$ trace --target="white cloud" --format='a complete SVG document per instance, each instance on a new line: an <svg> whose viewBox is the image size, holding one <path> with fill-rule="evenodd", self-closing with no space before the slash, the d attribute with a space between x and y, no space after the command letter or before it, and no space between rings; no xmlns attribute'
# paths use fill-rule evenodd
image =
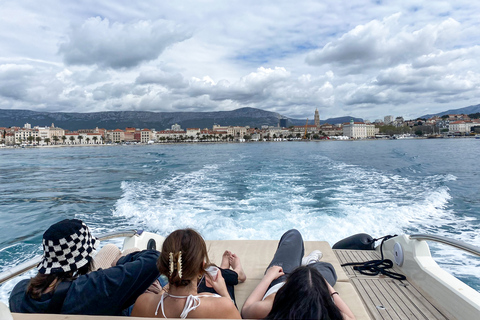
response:
<svg viewBox="0 0 480 320"><path fill-rule="evenodd" d="M451 18L436 25L428 25L419 30L408 31L399 24L400 14L395 14L381 21L374 20L364 25L359 25L338 39L325 45L322 49L316 50L307 55L306 62L312 65L332 64L350 71L365 72L367 68L378 68L387 67L408 61L437 50L436 45L442 43L448 43L454 39L459 27L459 23Z"/></svg>
<svg viewBox="0 0 480 320"><path fill-rule="evenodd" d="M381 118L386 114L420 116L421 110L440 111L480 103L480 79L478 19L472 13L480 11L480 4L464 0L421 3L411 0L372 3L304 0L297 2L279 0L274 4L248 0L243 1L175 2L114 2L107 0L93 6L86 3L45 1L41 3L17 1L0 4L0 9L7 15L0 22L0 108L18 108L51 111L75 111L80 112L118 110L183 111L208 111L229 110L248 106L281 113L289 117L311 118L316 107L323 118L349 115L372 119Z"/></svg>
<svg viewBox="0 0 480 320"><path fill-rule="evenodd" d="M28 65L24 65L6 64L4 65L0 65L0 96L10 99L19 100L25 97L30 82L34 73L34 69Z"/></svg>
<svg viewBox="0 0 480 320"><path fill-rule="evenodd" d="M169 46L175 43L187 39L189 36L185 31L177 30L178 27L169 22L161 20L153 21L141 21L129 23L124 23L116 22L112 23L106 18L95 17L87 19L81 26L73 26L69 34L69 41L61 44L58 51L64 56L64 60L66 64L77 65L96 65L100 67L123 68L135 67L144 62L154 60Z"/></svg>

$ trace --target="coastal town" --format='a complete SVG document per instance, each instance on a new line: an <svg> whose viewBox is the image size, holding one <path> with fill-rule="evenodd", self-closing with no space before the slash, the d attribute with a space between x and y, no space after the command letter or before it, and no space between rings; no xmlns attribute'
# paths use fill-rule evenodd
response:
<svg viewBox="0 0 480 320"><path fill-rule="evenodd" d="M426 119L405 120L401 117L386 116L373 122L368 121L360 122L351 121L343 124L320 124L320 113L316 109L313 123L299 126L287 126L287 119L279 119L278 126L263 126L259 128L253 128L246 126L224 126L216 124L211 128L188 128L184 129L176 123L167 129L159 130L152 128L130 128L109 130L101 128L89 128L73 131L57 127L52 123L50 127L46 126L33 126L27 122L23 127L0 127L0 146L4 147L27 146L81 146L126 143L140 143L144 144L180 142L229 142L307 140L320 140L395 139L423 137L438 137L473 136L480 137L480 120L477 115L455 114L434 117Z"/></svg>

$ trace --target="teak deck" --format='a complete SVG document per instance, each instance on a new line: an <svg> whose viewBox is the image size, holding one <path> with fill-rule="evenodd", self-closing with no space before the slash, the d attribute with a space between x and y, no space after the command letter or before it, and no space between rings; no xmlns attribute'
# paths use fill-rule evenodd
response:
<svg viewBox="0 0 480 320"><path fill-rule="evenodd" d="M354 270L352 266L342 267L362 299L372 319L448 319L433 305L407 280L396 280L382 275L376 276L369 276L363 275ZM341 264L353 262L362 262L380 259L380 255L374 251L352 250L333 250ZM394 272L401 273L395 267L391 269Z"/></svg>

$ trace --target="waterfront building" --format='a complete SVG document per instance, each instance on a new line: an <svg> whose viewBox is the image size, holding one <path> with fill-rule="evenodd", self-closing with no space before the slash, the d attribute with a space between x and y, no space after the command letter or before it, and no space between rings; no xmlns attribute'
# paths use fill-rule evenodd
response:
<svg viewBox="0 0 480 320"><path fill-rule="evenodd" d="M146 128L141 130L141 137L140 141L143 143L148 143L148 142L153 140L154 138L154 133L151 131L153 130L147 129Z"/></svg>
<svg viewBox="0 0 480 320"><path fill-rule="evenodd" d="M200 136L200 130L201 132L200 128L187 128L186 132L186 136L191 137L198 138L199 134Z"/></svg>
<svg viewBox="0 0 480 320"><path fill-rule="evenodd" d="M388 115L384 117L384 122L386 125L391 124L394 120L394 116L390 115Z"/></svg>
<svg viewBox="0 0 480 320"><path fill-rule="evenodd" d="M212 128L213 131L228 131L229 126L221 126L217 124L214 124Z"/></svg>
<svg viewBox="0 0 480 320"><path fill-rule="evenodd" d="M366 124L366 134L367 138L370 138L375 137L378 133L379 135L379 128L372 124Z"/></svg>
<svg viewBox="0 0 480 320"><path fill-rule="evenodd" d="M141 130L137 129L134 134L134 141L136 142L140 142L141 140Z"/></svg>
<svg viewBox="0 0 480 320"><path fill-rule="evenodd" d="M90 132L88 133L83 133L81 134L83 138L80 142L82 144L102 144L103 140L103 138L101 134L97 132Z"/></svg>
<svg viewBox="0 0 480 320"><path fill-rule="evenodd" d="M237 142L239 139L243 139L244 135L246 135L247 131L247 129L246 127L236 126L229 126L227 130L227 135L232 135Z"/></svg>
<svg viewBox="0 0 480 320"><path fill-rule="evenodd" d="M202 140L213 141L214 137L219 133L216 131L210 130L207 128L202 129L204 130L200 130L198 137Z"/></svg>
<svg viewBox="0 0 480 320"><path fill-rule="evenodd" d="M125 133L123 130L119 129L114 129L116 130L107 130L106 137L106 141L117 143L120 142L124 142L125 140Z"/></svg>
<svg viewBox="0 0 480 320"><path fill-rule="evenodd" d="M265 131L267 135L271 138L286 138L290 133L290 131L285 129L281 127L274 127L270 128Z"/></svg>
<svg viewBox="0 0 480 320"><path fill-rule="evenodd" d="M464 134L469 133L472 131L472 127L480 126L480 119L473 119L475 120L459 121L454 121L449 123L449 132L452 133L460 133Z"/></svg>
<svg viewBox="0 0 480 320"><path fill-rule="evenodd" d="M333 125L326 123L320 126L320 131L323 135L330 136L339 136L343 135L343 130L342 126Z"/></svg>
<svg viewBox="0 0 480 320"><path fill-rule="evenodd" d="M318 132L317 126L315 125L304 125L302 126L294 126L293 128L293 132L296 133L302 133L302 136L305 132L305 128L307 129L307 133L314 133Z"/></svg>
<svg viewBox="0 0 480 320"><path fill-rule="evenodd" d="M50 140L54 143L57 143L65 133L65 131L64 129L55 127L53 123L52 124L49 130L49 136ZM57 142L54 140L58 139Z"/></svg>
<svg viewBox="0 0 480 320"><path fill-rule="evenodd" d="M67 133L64 135L66 138L65 143L69 145L74 145L79 143L79 136L77 132L70 132L72 133Z"/></svg>
<svg viewBox="0 0 480 320"><path fill-rule="evenodd" d="M463 121L470 120L469 116L465 114L449 114L448 116L448 120L451 121Z"/></svg>
<svg viewBox="0 0 480 320"><path fill-rule="evenodd" d="M127 142L134 142L135 140L135 131L131 132L133 131L125 131L124 134L124 141Z"/></svg>
<svg viewBox="0 0 480 320"><path fill-rule="evenodd" d="M172 130L165 130L157 132L156 133L156 141L175 140L183 139L187 138L186 132L183 130L176 131Z"/></svg>
<svg viewBox="0 0 480 320"><path fill-rule="evenodd" d="M15 134L12 132L6 132L4 136L4 140L6 145L15 145Z"/></svg>
<svg viewBox="0 0 480 320"><path fill-rule="evenodd" d="M374 126L376 125L370 124L366 124L363 122L354 122L353 119L349 123L345 123L343 126L343 135L349 137L353 139L361 139L375 137L376 134L379 133L379 129Z"/></svg>
<svg viewBox="0 0 480 320"><path fill-rule="evenodd" d="M181 127L181 126L176 123L175 124L171 126L171 131L176 131L180 132L178 131L183 131Z"/></svg>
<svg viewBox="0 0 480 320"><path fill-rule="evenodd" d="M20 129L14 131L15 139L15 144L25 143L29 143L31 144L35 143L36 139L38 136L38 130L32 129L20 128Z"/></svg>
<svg viewBox="0 0 480 320"><path fill-rule="evenodd" d="M228 131L221 131L217 130L219 131L214 131L214 139L219 140L226 140L228 137Z"/></svg>
<svg viewBox="0 0 480 320"><path fill-rule="evenodd" d="M45 139L50 139L50 132L49 127L42 127L36 126L35 128L38 132L38 137L40 137L42 141L45 141Z"/></svg>
<svg viewBox="0 0 480 320"><path fill-rule="evenodd" d="M48 139L51 143L55 143L54 138L54 137L58 137L56 138L59 139L65 134L65 130L60 128L56 128L53 123L50 127L45 127L35 126L34 129L38 131L38 136L41 140L40 142L41 144L45 144Z"/></svg>
<svg viewBox="0 0 480 320"><path fill-rule="evenodd" d="M280 118L279 121L279 127L285 128L287 127L287 123L288 119L284 118Z"/></svg>

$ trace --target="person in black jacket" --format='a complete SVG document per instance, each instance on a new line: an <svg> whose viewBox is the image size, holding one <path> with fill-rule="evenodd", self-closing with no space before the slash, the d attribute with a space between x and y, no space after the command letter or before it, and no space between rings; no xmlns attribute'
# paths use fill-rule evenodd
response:
<svg viewBox="0 0 480 320"><path fill-rule="evenodd" d="M135 301L160 275L155 263L161 253L155 250L146 250L132 253L120 258L114 267L93 271L93 256L99 241L90 233L89 229L81 220L73 219L67 219L53 225L43 234L43 258L37 267L39 272L34 278L20 281L12 290L9 301L11 311L22 313L44 313L98 315L122 315Z"/></svg>

